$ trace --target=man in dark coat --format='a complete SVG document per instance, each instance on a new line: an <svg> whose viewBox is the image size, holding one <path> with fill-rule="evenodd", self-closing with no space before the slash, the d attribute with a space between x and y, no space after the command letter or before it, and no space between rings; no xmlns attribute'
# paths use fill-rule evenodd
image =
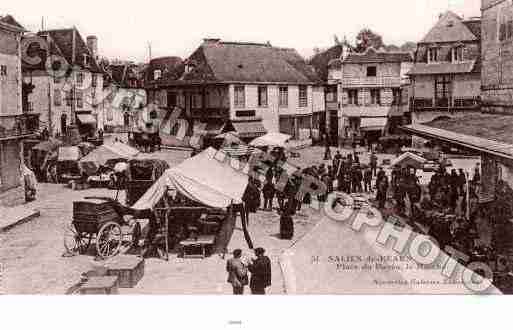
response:
<svg viewBox="0 0 513 330"><path fill-rule="evenodd" d="M377 172L377 157L373 151L370 156L370 165L373 177L374 176L376 176Z"/></svg>
<svg viewBox="0 0 513 330"><path fill-rule="evenodd" d="M372 173L372 169L369 167L367 167L364 172L364 179L363 177L364 185L364 191L367 192L372 192L372 178L373 174Z"/></svg>
<svg viewBox="0 0 513 330"><path fill-rule="evenodd" d="M248 267L251 274L250 282L250 286L252 294L256 294L265 295L265 288L271 285L272 272L271 271L271 262L269 257L265 256L265 250L260 247L255 249L255 253L256 257L253 261Z"/></svg>
<svg viewBox="0 0 513 330"><path fill-rule="evenodd" d="M378 201L378 208L380 209L384 209L387 197L388 185L388 178L384 174L377 182L377 194L376 198Z"/></svg>
<svg viewBox="0 0 513 330"><path fill-rule="evenodd" d="M249 227L249 213L256 213L261 204L260 191L255 181L257 180L249 179L247 187L243 195L242 200L245 205L245 210L246 222Z"/></svg>

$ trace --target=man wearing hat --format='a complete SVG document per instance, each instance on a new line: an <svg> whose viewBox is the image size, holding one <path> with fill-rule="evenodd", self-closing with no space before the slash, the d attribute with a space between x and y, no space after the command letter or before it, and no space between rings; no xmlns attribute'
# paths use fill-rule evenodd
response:
<svg viewBox="0 0 513 330"><path fill-rule="evenodd" d="M271 262L269 257L265 256L265 251L262 247L255 248L255 253L256 257L248 267L249 271L251 272L250 285L251 290L252 294L256 294L265 295L265 288L271 286Z"/></svg>

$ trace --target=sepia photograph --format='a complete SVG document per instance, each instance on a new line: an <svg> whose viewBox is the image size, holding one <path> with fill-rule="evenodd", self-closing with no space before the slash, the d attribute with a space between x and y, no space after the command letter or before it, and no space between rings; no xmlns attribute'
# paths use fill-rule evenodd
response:
<svg viewBox="0 0 513 330"><path fill-rule="evenodd" d="M155 1L139 3L125 1L37 2L2 0L0 7L0 300L7 304L17 295L56 296L112 295L137 296L214 296L213 305L219 296L313 296L377 295L398 296L493 296L513 294L513 4L512 0L318 1ZM228 328L241 328L236 317Z"/></svg>

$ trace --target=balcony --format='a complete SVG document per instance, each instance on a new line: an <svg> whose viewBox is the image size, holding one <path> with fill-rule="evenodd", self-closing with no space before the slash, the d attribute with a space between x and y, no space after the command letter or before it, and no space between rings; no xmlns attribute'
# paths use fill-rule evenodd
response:
<svg viewBox="0 0 513 330"><path fill-rule="evenodd" d="M445 110L451 111L474 110L478 110L480 105L479 98L477 97L459 97L457 98L441 98L437 99L433 98L415 98L411 100L412 104L413 111L422 111Z"/></svg>
<svg viewBox="0 0 513 330"><path fill-rule="evenodd" d="M347 88L370 87L401 87L401 77L360 77L358 78L343 78L341 82L342 84L342 88Z"/></svg>
<svg viewBox="0 0 513 330"><path fill-rule="evenodd" d="M35 134L39 129L39 114L22 114L20 115L0 115L0 139L6 139L19 138L29 136Z"/></svg>

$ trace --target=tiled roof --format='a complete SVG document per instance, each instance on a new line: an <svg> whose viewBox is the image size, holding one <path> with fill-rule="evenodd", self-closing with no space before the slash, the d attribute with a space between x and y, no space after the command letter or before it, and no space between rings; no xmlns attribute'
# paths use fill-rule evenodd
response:
<svg viewBox="0 0 513 330"><path fill-rule="evenodd" d="M84 69L99 73L103 73L103 71L93 57L86 44L78 31L74 28L70 28L68 29L48 30L39 32L38 35L42 36L47 35L51 38L50 43L54 42L56 47L69 64L73 64L73 48L75 52L74 60L76 61L74 63ZM87 55L89 62L89 66L85 67L83 60L85 55ZM75 30L75 47L73 47L73 36Z"/></svg>
<svg viewBox="0 0 513 330"><path fill-rule="evenodd" d="M145 81L147 86L168 84L169 83L176 82L183 75L184 71L184 61L179 57L174 57L164 57L152 59L148 65L146 69L145 76ZM162 74L162 78L156 81L154 79L154 70L161 70Z"/></svg>
<svg viewBox="0 0 513 330"><path fill-rule="evenodd" d="M371 47L369 47L365 52L361 53L353 52L348 54L348 56L341 62L344 64L349 64L372 63L391 63L412 62L413 59L410 53L406 52L394 52L378 51Z"/></svg>
<svg viewBox="0 0 513 330"><path fill-rule="evenodd" d="M444 42L467 41L474 41L479 38L470 30L476 28L476 23L471 23L465 24L459 16L450 11L448 11L443 15L435 25L422 40L420 43L435 43Z"/></svg>
<svg viewBox="0 0 513 330"><path fill-rule="evenodd" d="M476 39L481 39L481 19L469 19L471 20L467 20L463 21L463 24L478 38Z"/></svg>
<svg viewBox="0 0 513 330"><path fill-rule="evenodd" d="M461 73L467 73L474 72L476 61L467 61L469 62L453 63L429 63L431 64L423 63L415 63L411 70L407 73L410 75L423 75L438 74Z"/></svg>
<svg viewBox="0 0 513 330"><path fill-rule="evenodd" d="M137 81L138 86L142 81L142 77L138 71L139 69L137 65L133 64L110 64L107 69L109 71L109 75L112 82L119 86L126 87L132 87L128 84L130 79Z"/></svg>
<svg viewBox="0 0 513 330"><path fill-rule="evenodd" d="M293 49L273 47L267 44L224 42L216 40L204 42L187 60L195 65L191 72L187 73L181 78L182 82L192 83L205 81L209 82L274 83L284 83L309 84L320 83L320 80L312 67L308 66L302 57Z"/></svg>
<svg viewBox="0 0 513 330"><path fill-rule="evenodd" d="M479 114L481 115L471 115L465 118L452 119L443 121L439 120L426 124L415 124L403 127L408 132L427 138L431 138L456 144L464 147L489 153L501 157L509 159L513 159L513 138L510 132L510 128L513 123L513 116L500 116Z"/></svg>
<svg viewBox="0 0 513 330"><path fill-rule="evenodd" d="M21 30L25 31L25 29L14 17L10 15L5 15L7 16L0 16L0 23L5 24L18 29Z"/></svg>

